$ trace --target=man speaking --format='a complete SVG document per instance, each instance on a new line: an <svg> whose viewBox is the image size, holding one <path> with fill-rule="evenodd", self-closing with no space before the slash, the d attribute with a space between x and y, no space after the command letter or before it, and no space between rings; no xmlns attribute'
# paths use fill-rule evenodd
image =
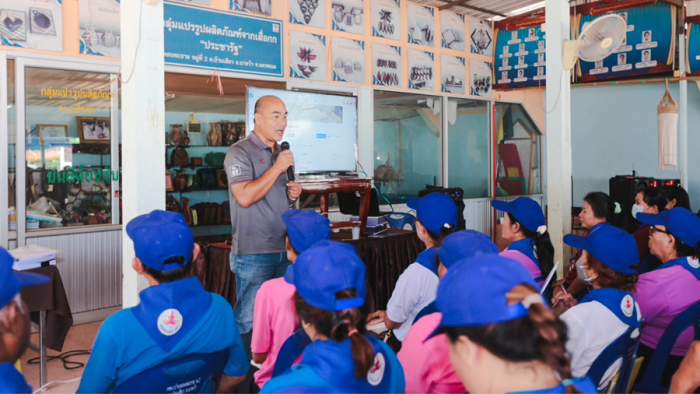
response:
<svg viewBox="0 0 700 394"><path fill-rule="evenodd" d="M284 276L289 263L286 257L285 242L285 228L281 216L300 195L302 190L301 185L290 181L286 170L295 163L291 150L282 151L277 142L282 141L287 124L287 110L282 100L274 96L263 96L255 102L254 129L248 137L236 143L228 150L224 163L231 191L229 195L232 227L232 239L230 261L231 268L236 278L236 299L234 314L248 351L253 323L254 304L257 291L265 281Z"/></svg>

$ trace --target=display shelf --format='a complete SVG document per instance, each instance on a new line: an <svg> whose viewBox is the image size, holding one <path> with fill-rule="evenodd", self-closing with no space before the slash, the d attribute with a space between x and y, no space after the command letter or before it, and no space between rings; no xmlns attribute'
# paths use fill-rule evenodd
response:
<svg viewBox="0 0 700 394"><path fill-rule="evenodd" d="M178 193L182 194L185 193L202 192L221 191L226 191L229 189L223 188L219 188L215 189L206 189L188 190L170 191L166 191L166 193Z"/></svg>
<svg viewBox="0 0 700 394"><path fill-rule="evenodd" d="M222 146L202 145L191 145L193 144L187 145L174 145L166 144L166 148L174 148L178 147L189 148L199 148L203 147L220 148L230 148L230 146Z"/></svg>
<svg viewBox="0 0 700 394"><path fill-rule="evenodd" d="M219 169L224 167L222 166L202 165L192 166L194 165L188 165L184 166L169 166L165 169L171 170L175 169L175 170L179 168L180 169L184 171L185 170L190 169L192 170L196 168L206 168Z"/></svg>

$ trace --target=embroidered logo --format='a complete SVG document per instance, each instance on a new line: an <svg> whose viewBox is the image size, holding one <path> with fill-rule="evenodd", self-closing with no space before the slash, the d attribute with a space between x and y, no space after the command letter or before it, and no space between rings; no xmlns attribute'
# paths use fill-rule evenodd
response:
<svg viewBox="0 0 700 394"><path fill-rule="evenodd" d="M634 302L631 296L629 294L624 296L622 300L621 307L623 313L626 317L630 317L633 315L634 309Z"/></svg>
<svg viewBox="0 0 700 394"><path fill-rule="evenodd" d="M698 259L691 256L688 256L687 259L689 266L695 269L699 268L700 266L700 262Z"/></svg>
<svg viewBox="0 0 700 394"><path fill-rule="evenodd" d="M167 309L161 313L158 319L158 328L161 333L166 336L171 336L177 333L182 327L183 322L183 318L179 311L175 309Z"/></svg>
<svg viewBox="0 0 700 394"><path fill-rule="evenodd" d="M260 163L263 164L265 163L264 159L260 159Z"/></svg>
<svg viewBox="0 0 700 394"><path fill-rule="evenodd" d="M367 378L369 383L373 386L377 386L382 382L384 373L386 368L386 363L384 357L382 353L377 353L375 357L374 363L370 369Z"/></svg>
<svg viewBox="0 0 700 394"><path fill-rule="evenodd" d="M241 170L239 165L229 166L230 176L233 177L237 176L241 174Z"/></svg>

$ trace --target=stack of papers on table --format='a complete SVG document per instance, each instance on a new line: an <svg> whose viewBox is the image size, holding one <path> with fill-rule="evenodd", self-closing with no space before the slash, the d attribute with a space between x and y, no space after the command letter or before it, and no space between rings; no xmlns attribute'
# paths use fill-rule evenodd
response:
<svg viewBox="0 0 700 394"><path fill-rule="evenodd" d="M16 259L13 265L13 269L18 271L31 269L49 265L56 265L56 250L36 245L27 245L8 251Z"/></svg>

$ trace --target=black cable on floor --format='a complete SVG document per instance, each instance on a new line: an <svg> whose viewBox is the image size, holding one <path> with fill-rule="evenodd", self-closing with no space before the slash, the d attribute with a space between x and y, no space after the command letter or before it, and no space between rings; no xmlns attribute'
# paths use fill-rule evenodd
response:
<svg viewBox="0 0 700 394"><path fill-rule="evenodd" d="M63 363L63 367L67 370L71 370L81 368L85 366L85 363L77 362L68 360L69 357L92 354L90 350L71 350L73 351L68 351L55 356L47 356L47 363L55 359L60 359ZM36 357L28 360L28 364L40 364L40 357Z"/></svg>

